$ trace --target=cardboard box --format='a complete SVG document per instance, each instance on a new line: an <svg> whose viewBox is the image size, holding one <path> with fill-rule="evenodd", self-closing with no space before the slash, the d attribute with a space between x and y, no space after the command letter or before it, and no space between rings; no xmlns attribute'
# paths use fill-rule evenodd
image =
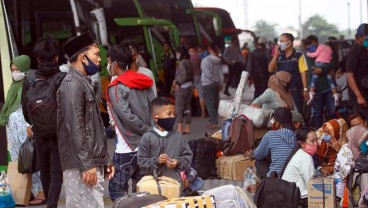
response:
<svg viewBox="0 0 368 208"><path fill-rule="evenodd" d="M8 167L8 172L7 174L13 197L17 205L21 205L28 206L28 205L30 198L32 186L32 175L30 174L25 174L23 175L18 172L18 162L9 162Z"/></svg>
<svg viewBox="0 0 368 208"><path fill-rule="evenodd" d="M307 186L308 192L308 208L335 208L336 206L335 193L334 178L324 177L314 177L316 178L311 178L308 182ZM323 192L323 186L324 188L324 195ZM324 201L323 203L323 199L324 197Z"/></svg>
<svg viewBox="0 0 368 208"><path fill-rule="evenodd" d="M235 155L233 156L227 156L221 157L216 160L217 175L223 179L234 180L244 180L244 175L243 177L244 172L247 168L251 166L255 167L255 161L248 158L243 155Z"/></svg>
<svg viewBox="0 0 368 208"><path fill-rule="evenodd" d="M177 198L169 200L162 201L145 207L143 208L216 208L216 204L215 201L214 196L210 195L202 195L204 196L187 197Z"/></svg>

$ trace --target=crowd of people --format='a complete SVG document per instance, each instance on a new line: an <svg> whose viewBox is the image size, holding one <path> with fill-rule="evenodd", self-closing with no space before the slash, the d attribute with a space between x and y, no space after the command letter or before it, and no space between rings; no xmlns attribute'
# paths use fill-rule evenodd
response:
<svg viewBox="0 0 368 208"><path fill-rule="evenodd" d="M69 60L67 72L61 72L58 63L60 48L52 38L39 40L32 51L39 65L36 70L30 70L30 58L24 54L11 60L12 83L0 115L0 125L7 125L9 150L12 161L16 161L20 146L26 138L35 137L40 173L33 174L33 191L38 194L30 204L44 204L48 207L57 207L62 184L66 190L66 207L104 207L103 196L103 181L109 179L109 194L112 201L126 195L129 189L128 181L132 179L132 191L136 191L136 183L145 175L160 175L174 178L182 184L182 191L188 195L200 189L203 183L191 166L192 152L181 134L191 134L191 102L194 90L198 95L202 117L209 117L208 129L218 129L220 125L217 111L221 91L230 96L229 87L239 82L241 71L248 70L255 87L253 107L273 110L272 129L265 134L256 149L245 154L255 159L257 174L264 180L273 170L285 180L296 183L301 193L301 206L307 206L307 194L306 183L317 172L322 175L334 175L338 170L345 178L359 156L368 153L367 105L368 97L368 24L362 24L357 29L355 43L346 57L345 84L349 90L349 106L354 112L345 120L336 116L336 107L342 103L336 82L332 50L328 45L319 43L317 36L309 35L304 42L306 53L295 50L293 46L294 38L290 33L281 33L278 44L271 51L266 48L267 40L259 36L255 42L255 50L250 51L245 47L240 51L237 37L233 37L230 45L221 53L215 44L188 48L181 46L173 50L169 44L164 44L162 59L164 71L164 85L156 89L155 78L138 52L138 45L134 41L126 40L109 48L107 52L107 63L108 79L101 78L102 92L91 79L101 70L100 49L90 33L85 33L66 42L62 48ZM55 104L55 111L50 111L50 125L40 128L41 122L30 108L29 94L36 85L38 80L48 80L49 86L56 86L56 90L51 95ZM116 140L112 159L108 153L105 133L110 133ZM174 94L175 102L171 98L160 96ZM224 66L228 67L230 73L224 75ZM337 195L342 200L343 195Z"/></svg>

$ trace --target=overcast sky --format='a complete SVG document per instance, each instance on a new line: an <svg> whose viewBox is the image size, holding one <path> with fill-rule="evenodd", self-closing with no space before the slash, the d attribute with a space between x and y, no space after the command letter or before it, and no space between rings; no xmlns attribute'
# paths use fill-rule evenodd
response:
<svg viewBox="0 0 368 208"><path fill-rule="evenodd" d="M208 7L218 7L227 10L231 15L236 26L242 29L254 29L255 22L258 20L263 20L269 23L278 24L278 31L288 26L293 26L294 28L298 28L299 9L299 0L192 0L194 6L198 5ZM367 22L367 0L300 0L302 7L301 5L302 22L304 22L310 17L317 14L325 18L330 23L337 25L340 30L349 29L348 12L348 3L350 3L350 27L353 34L361 22Z"/></svg>

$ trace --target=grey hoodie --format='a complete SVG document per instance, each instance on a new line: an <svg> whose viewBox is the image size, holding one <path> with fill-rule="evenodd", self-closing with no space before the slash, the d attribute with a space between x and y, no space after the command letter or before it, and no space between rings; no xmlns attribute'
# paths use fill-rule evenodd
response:
<svg viewBox="0 0 368 208"><path fill-rule="evenodd" d="M203 59L201 63L201 67L202 73L201 78L202 86L210 85L213 84L218 85L222 85L224 81L224 78L222 68L221 60L220 58L216 56L211 54Z"/></svg>
<svg viewBox="0 0 368 208"><path fill-rule="evenodd" d="M192 159L192 152L187 143L182 136L182 135L175 131L170 131L167 136L163 137L161 136L153 130L152 130L144 134L139 145L137 157L139 166L145 175L153 175L155 169L156 169L158 176L166 176L174 179L181 183L182 182L180 172L186 169L190 166ZM159 165L158 162L158 158L160 154L166 154L172 159L178 159L178 166L174 169L169 169L165 164Z"/></svg>

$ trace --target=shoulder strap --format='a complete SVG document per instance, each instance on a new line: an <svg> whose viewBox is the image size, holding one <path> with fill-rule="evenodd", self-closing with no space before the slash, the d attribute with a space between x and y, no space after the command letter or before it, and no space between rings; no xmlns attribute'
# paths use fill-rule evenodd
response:
<svg viewBox="0 0 368 208"><path fill-rule="evenodd" d="M26 77L30 85L31 87L36 80L37 80L36 73L33 71L29 73L26 75Z"/></svg>
<svg viewBox="0 0 368 208"><path fill-rule="evenodd" d="M294 155L299 149L299 146L296 144L294 144L294 148L293 149L290 153L284 164L282 169L280 173L280 178L282 177L285 170L287 166L291 159Z"/></svg>

